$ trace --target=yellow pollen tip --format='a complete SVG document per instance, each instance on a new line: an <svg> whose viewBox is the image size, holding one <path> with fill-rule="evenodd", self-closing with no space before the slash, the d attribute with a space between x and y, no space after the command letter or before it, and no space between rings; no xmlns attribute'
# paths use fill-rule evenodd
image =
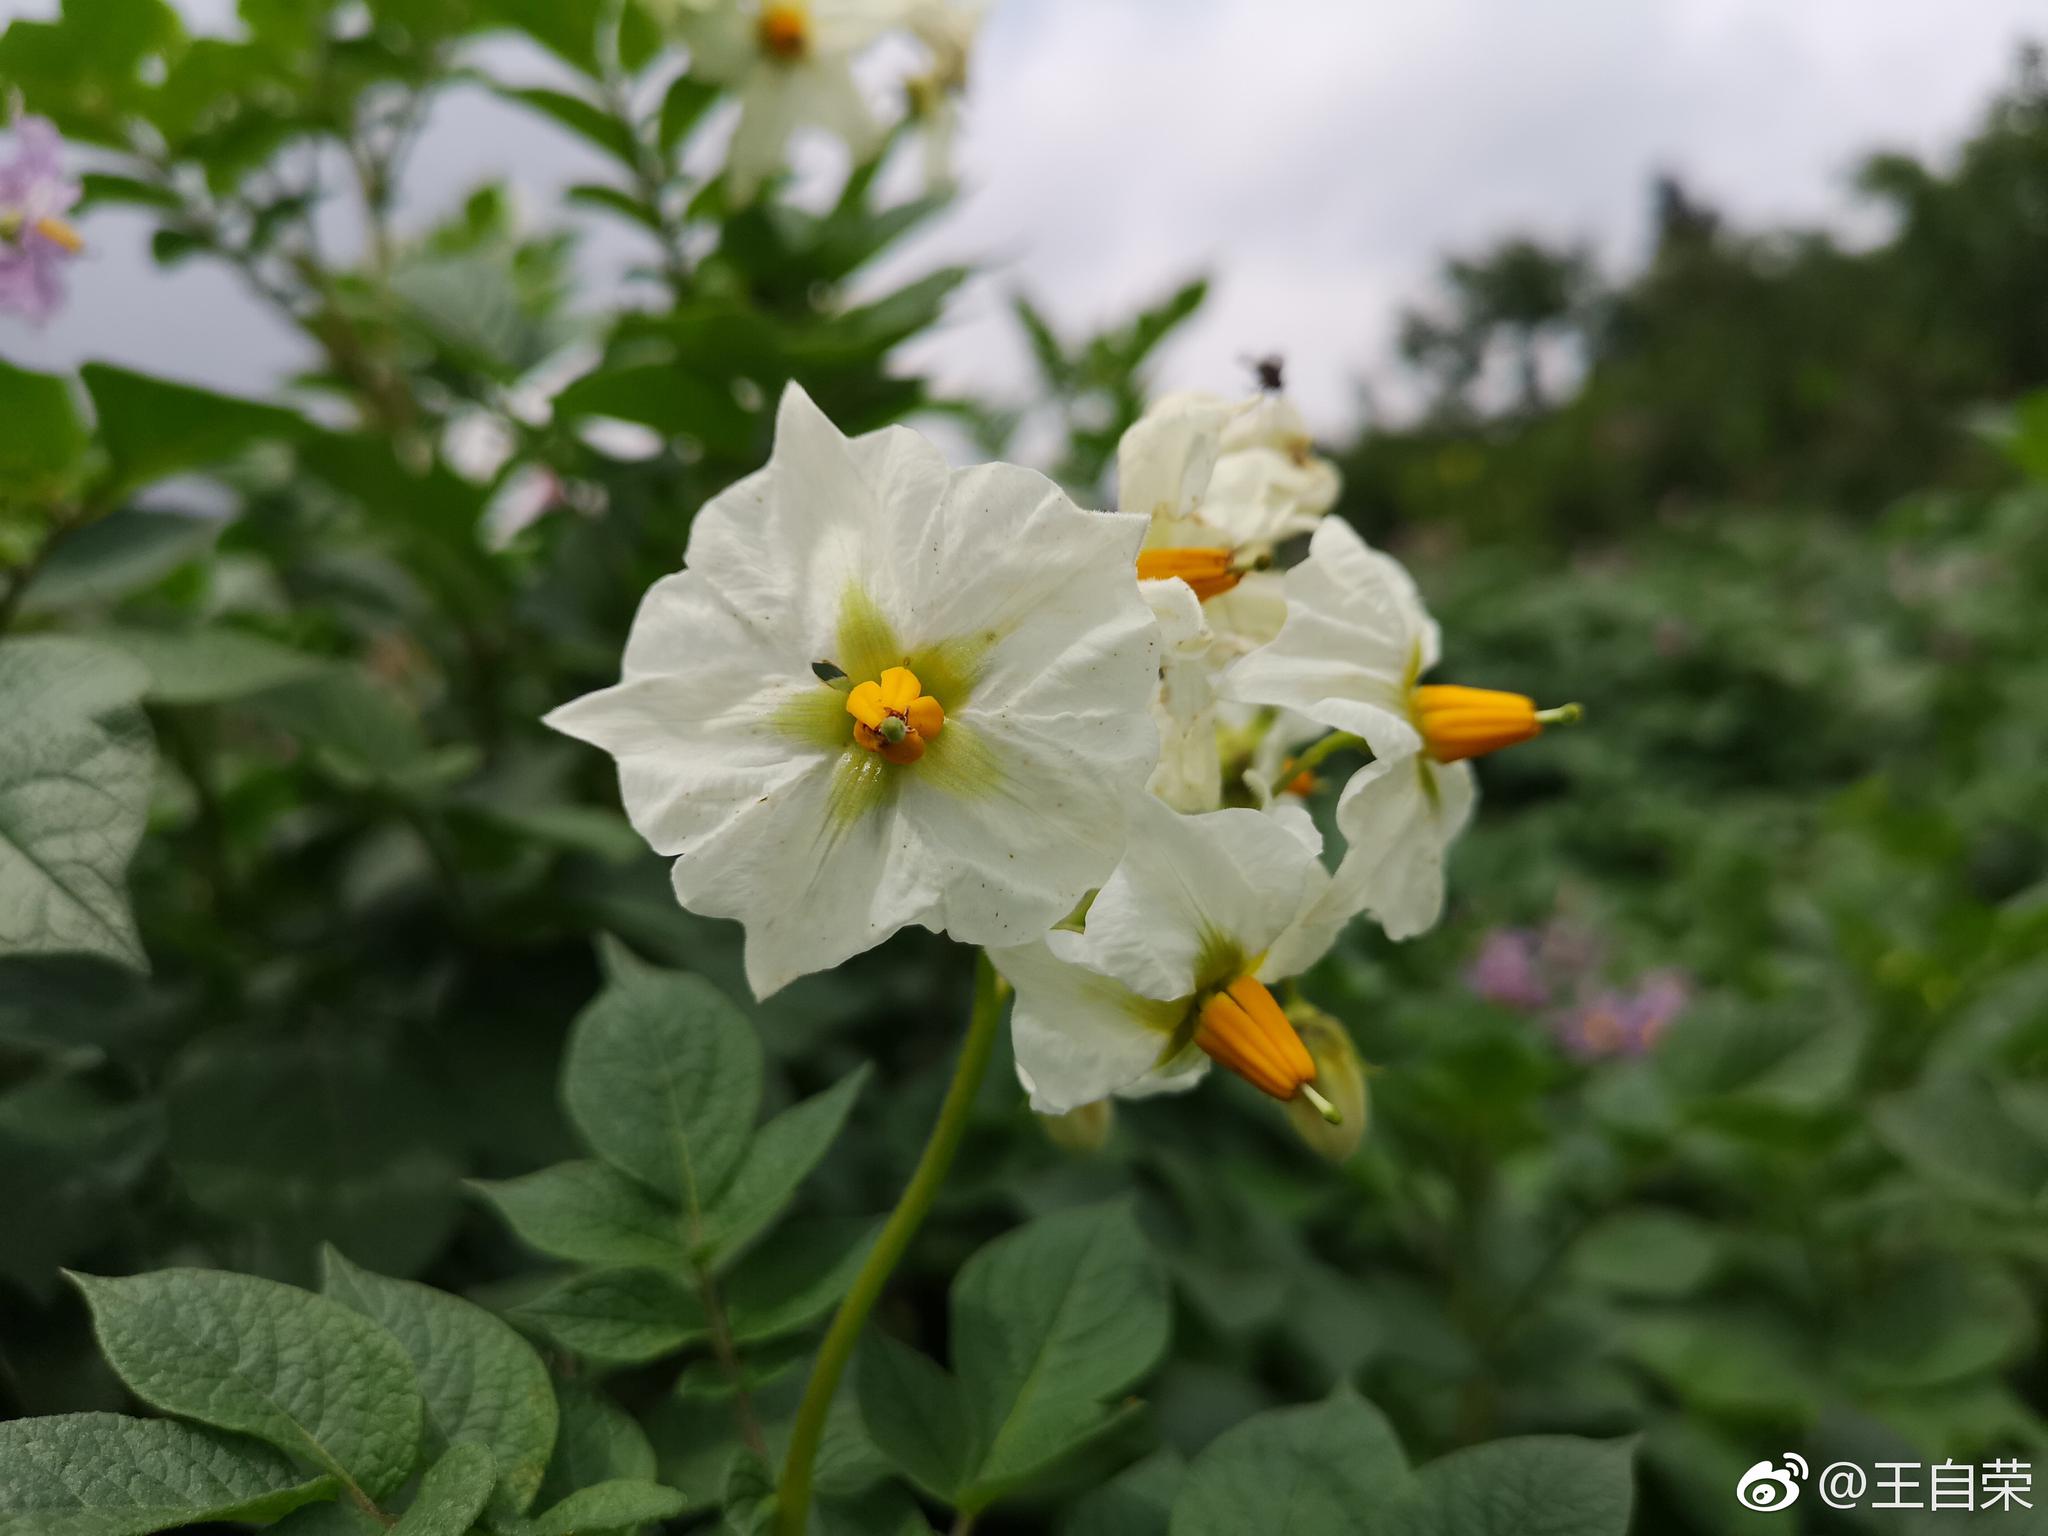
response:
<svg viewBox="0 0 2048 1536"><path fill-rule="evenodd" d="M847 693L845 709L854 719L853 736L858 745L902 766L922 758L930 741L938 736L944 727L944 711L936 699L924 694L918 677L906 667L887 668L879 679L860 683Z"/></svg>
<svg viewBox="0 0 2048 1536"><path fill-rule="evenodd" d="M57 217L45 217L36 221L32 227L35 233L73 255L79 253L84 247L83 237L68 223Z"/></svg>
<svg viewBox="0 0 2048 1536"><path fill-rule="evenodd" d="M1539 736L1548 721L1563 721L1558 712L1539 712L1531 698L1515 693L1450 685L1416 686L1411 695L1411 714L1431 756L1440 762L1449 763L1483 755Z"/></svg>
<svg viewBox="0 0 2048 1536"><path fill-rule="evenodd" d="M1244 1078L1261 1091L1277 1099L1288 1101L1304 1091L1317 1075L1316 1065L1296 1030L1265 986L1250 976L1241 976L1204 1002L1198 1020L1194 1043L1215 1061Z"/></svg>
<svg viewBox="0 0 2048 1536"><path fill-rule="evenodd" d="M1202 601L1229 591L1238 584L1243 573L1238 568L1234 553L1230 549L1197 547L1144 550L1137 557L1137 575L1142 580L1178 578L1187 583Z"/></svg>
<svg viewBox="0 0 2048 1536"><path fill-rule="evenodd" d="M757 37L762 51L779 60L792 61L802 58L810 49L810 19L806 5L789 0L764 6L757 21Z"/></svg>

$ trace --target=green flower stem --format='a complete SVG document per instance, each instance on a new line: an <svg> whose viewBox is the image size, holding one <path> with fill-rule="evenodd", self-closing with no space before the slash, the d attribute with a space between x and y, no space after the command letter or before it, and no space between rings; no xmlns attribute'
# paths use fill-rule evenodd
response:
<svg viewBox="0 0 2048 1536"><path fill-rule="evenodd" d="M1315 769L1326 759L1337 752L1353 748L1363 748L1367 745L1362 738L1354 734L1338 731L1321 738L1284 766L1290 778Z"/></svg>
<svg viewBox="0 0 2048 1536"><path fill-rule="evenodd" d="M833 1398L865 1321L930 1208L956 1154L989 1059L1001 1011L1003 987L985 953L977 961L974 1002L960 1056L933 1129L908 1184L834 1316L819 1351L797 1413L779 1485L776 1529L780 1536L805 1536L812 1495L812 1471Z"/></svg>

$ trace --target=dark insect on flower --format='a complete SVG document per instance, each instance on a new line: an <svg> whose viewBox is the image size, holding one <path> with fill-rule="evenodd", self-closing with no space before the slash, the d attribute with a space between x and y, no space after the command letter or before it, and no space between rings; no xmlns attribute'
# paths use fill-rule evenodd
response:
<svg viewBox="0 0 2048 1536"><path fill-rule="evenodd" d="M1284 360L1278 353L1269 355L1247 361L1254 372L1261 390L1270 393L1276 393L1284 389Z"/></svg>

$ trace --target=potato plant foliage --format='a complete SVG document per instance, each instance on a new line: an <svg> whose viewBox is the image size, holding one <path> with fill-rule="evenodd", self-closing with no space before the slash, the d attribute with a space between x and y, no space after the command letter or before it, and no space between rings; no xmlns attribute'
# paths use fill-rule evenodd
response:
<svg viewBox="0 0 2048 1536"><path fill-rule="evenodd" d="M621 810L612 764L539 724L550 708L613 681L639 594L678 565L698 507L767 461L778 399L793 381L848 435L916 417L994 456L1048 427L1055 475L1087 507L1152 395L1158 348L1205 300L1199 279L1084 337L1015 299L1036 376L1028 398L948 398L900 363L971 273L880 268L952 195L913 176L915 113L857 152L826 198L736 180L717 150L740 85L705 74L658 0L242 0L232 32L197 36L163 0L73 0L0 31L0 90L53 124L87 169L74 219L144 218L158 263L218 268L297 330L308 364L258 400L95 361L68 376L0 365L0 1536L109 1536L254 1525L288 1536L553 1536L783 1528L778 1494L806 1380L942 1105L975 979L969 953L919 929L753 1002L735 926L688 913ZM1484 768L1485 813L1452 859L1446 920L1407 944L1355 925L1306 978L1357 1067L1362 1146L1295 1128L1240 1080L1046 1120L1029 1111L1004 1041L959 1113L959 1159L865 1327L818 1444L808 1529L830 1536L1046 1531L1068 1536L1577 1536L1827 1528L1813 1506L1752 1516L1733 1491L1759 1457L1978 1462L2048 1453L2040 1322L2048 1254L2048 318L2048 88L2031 60L1950 167L1880 158L1865 177L1898 218L1870 249L1742 232L1667 184L1652 263L1624 280L1525 241L1458 260L1403 335L1432 407L1339 447L1343 518L1410 559L1461 669L1534 689L1568 677L1592 725ZM428 217L396 217L409 152L447 93L485 90L580 142L597 170L546 208L485 185ZM1584 382L1492 403L1476 381L1555 330L1584 343ZM619 285L584 287L578 245L601 221L638 243ZM363 232L345 257L322 232L337 207Z"/></svg>

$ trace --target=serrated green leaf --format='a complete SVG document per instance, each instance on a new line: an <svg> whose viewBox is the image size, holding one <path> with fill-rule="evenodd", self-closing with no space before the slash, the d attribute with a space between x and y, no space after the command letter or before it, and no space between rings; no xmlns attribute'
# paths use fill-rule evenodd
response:
<svg viewBox="0 0 2048 1536"><path fill-rule="evenodd" d="M218 626L180 631L113 628L94 631L94 638L131 657L149 673L148 698L170 704L200 704L238 698L318 673L333 663L252 633Z"/></svg>
<svg viewBox="0 0 2048 1536"><path fill-rule="evenodd" d="M136 1536L211 1520L268 1522L307 1502L333 1496L340 1486L331 1476L308 1479L283 1456L259 1441L173 1421L138 1419L110 1413L82 1413L0 1423L0 1536Z"/></svg>
<svg viewBox="0 0 2048 1536"><path fill-rule="evenodd" d="M1382 1523L1389 1536L1627 1536L1632 1511L1631 1441L1594 1441L1564 1437L1530 1437L1493 1442L1455 1452L1421 1469L1408 1492Z"/></svg>
<svg viewBox="0 0 2048 1536"><path fill-rule="evenodd" d="M953 1503L971 1467L975 1450L963 1390L954 1376L924 1354L876 1330L869 1330L861 1342L855 1365L855 1384L862 1421L869 1437L897 1469L932 1496L946 1503Z"/></svg>
<svg viewBox="0 0 2048 1536"><path fill-rule="evenodd" d="M701 978L656 969L616 950L611 984L573 1025L564 1070L564 1095L569 1114L584 1141L604 1160L688 1209L700 1209L717 1196L738 1165L752 1133L761 1091L760 1046L745 1015Z"/></svg>
<svg viewBox="0 0 2048 1536"><path fill-rule="evenodd" d="M490 1450L479 1442L454 1443L424 1474L416 1497L391 1532L391 1536L465 1536L488 1502L498 1478L498 1466Z"/></svg>
<svg viewBox="0 0 2048 1536"><path fill-rule="evenodd" d="M60 376L19 369L0 360L0 481L19 495L61 480L83 459L88 437L73 400L69 382Z"/></svg>
<svg viewBox="0 0 2048 1536"><path fill-rule="evenodd" d="M1101 1428L1108 1415L1105 1403L1125 1391L1154 1366L1169 1341L1170 1315L1165 1278L1125 1204L1107 1204L1048 1215L987 1245L964 1264L950 1294L951 1336L955 1372L962 1382L979 1453L965 1502L977 1505L1049 1466Z"/></svg>
<svg viewBox="0 0 2048 1536"><path fill-rule="evenodd" d="M305 431L305 422L293 411L261 402L239 398L105 364L89 363L80 374L92 398L100 437L108 449L119 484L132 486L180 471L219 463L261 440L291 440Z"/></svg>
<svg viewBox="0 0 2048 1536"><path fill-rule="evenodd" d="M1261 1413L1217 1437L1192 1463L1172 1508L1171 1536L1237 1536L1256 1529L1264 1536L1355 1536L1368 1513L1382 1509L1407 1490L1409 1475L1400 1444L1380 1411L1349 1391L1340 1391L1321 1403Z"/></svg>
<svg viewBox="0 0 2048 1536"><path fill-rule="evenodd" d="M817 1166L842 1129L853 1104L869 1077L869 1068L865 1064L833 1087L780 1113L755 1131L729 1183L704 1211L698 1226L696 1249L714 1268L727 1262L783 1210L805 1177Z"/></svg>
<svg viewBox="0 0 2048 1536"><path fill-rule="evenodd" d="M533 1501L551 1456L558 1426L557 1402L544 1364L528 1344L504 1322L463 1299L411 1281L390 1279L354 1265L331 1247L323 1253L323 1292L382 1326L402 1345L414 1364L424 1402L427 1451L473 1443L488 1449L504 1490L499 1504L521 1514Z"/></svg>
<svg viewBox="0 0 2048 1536"><path fill-rule="evenodd" d="M589 1533L623 1529L680 1515L687 1505L681 1493L658 1483L620 1479L582 1489L531 1520L525 1536L584 1536Z"/></svg>
<svg viewBox="0 0 2048 1536"><path fill-rule="evenodd" d="M147 966L128 906L124 873L145 827L155 754L146 724L132 703L148 680L138 665L118 653L70 639L34 637L0 643L0 717L9 727L0 734L0 956L70 952L97 955L140 969Z"/></svg>
<svg viewBox="0 0 2048 1536"><path fill-rule="evenodd" d="M72 1276L88 1303L102 1354L131 1390L150 1406L220 1428L250 1434L358 1486L373 1499L389 1494L407 1479L416 1461L424 1412L414 1371L404 1349L384 1329L329 1299L256 1277L193 1269L172 1269L126 1278Z"/></svg>
<svg viewBox="0 0 2048 1536"><path fill-rule="evenodd" d="M601 1163L573 1160L509 1181L476 1181L473 1186L488 1198L522 1240L551 1257L602 1267L644 1267L681 1270L690 1258L683 1237L684 1214L648 1191L645 1186Z"/></svg>
<svg viewBox="0 0 2048 1536"><path fill-rule="evenodd" d="M605 1364L638 1364L661 1357L707 1335L707 1324L696 1290L672 1274L648 1269L594 1271L575 1276L514 1311L518 1319L543 1331L561 1345L593 1361Z"/></svg>

